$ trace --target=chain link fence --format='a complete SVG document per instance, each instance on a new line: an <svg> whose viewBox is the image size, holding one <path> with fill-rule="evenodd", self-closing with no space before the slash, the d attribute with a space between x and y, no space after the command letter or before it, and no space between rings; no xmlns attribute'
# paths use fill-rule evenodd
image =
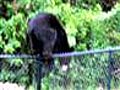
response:
<svg viewBox="0 0 120 90"><path fill-rule="evenodd" d="M52 63L52 69L46 68L44 67L47 67L40 62L41 61L37 61L34 59L39 58L43 59L42 58L36 55L0 55L0 81L3 82L12 82L24 85L27 89L29 85L33 86L33 90L120 90L120 47L115 47L117 48L111 48L99 50L94 50L79 52L75 52L60 54L55 54L53 55L54 61L54 66ZM64 61L64 60L69 62L67 71L65 66L64 68L60 63L60 61ZM42 74L44 73L45 75Z"/></svg>

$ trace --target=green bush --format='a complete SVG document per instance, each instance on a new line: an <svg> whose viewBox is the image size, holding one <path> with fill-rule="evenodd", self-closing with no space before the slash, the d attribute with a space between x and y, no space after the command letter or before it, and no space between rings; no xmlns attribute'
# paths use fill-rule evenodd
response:
<svg viewBox="0 0 120 90"><path fill-rule="evenodd" d="M7 21L3 19L0 21L1 22L0 25L1 26L0 29L1 43L1 45L0 45L3 52L4 53L17 53L17 51L16 51L19 47L21 50L22 44L21 46L21 41L24 41L25 37L25 32L27 28L26 20L24 16L25 15L23 15L19 13L20 14L15 15L17 16L12 16L12 17L11 19Z"/></svg>

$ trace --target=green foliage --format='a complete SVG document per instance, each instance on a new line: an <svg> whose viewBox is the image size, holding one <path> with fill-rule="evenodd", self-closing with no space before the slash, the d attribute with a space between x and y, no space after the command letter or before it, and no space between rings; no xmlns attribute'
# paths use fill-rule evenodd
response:
<svg viewBox="0 0 120 90"><path fill-rule="evenodd" d="M21 14L17 14L17 15L12 17L10 20L6 21L3 19L1 20L0 27L1 25L0 30L1 28L0 32L1 40L1 45L0 45L3 50L2 50L3 52L1 53L16 53L16 49L21 47L21 42L19 41L24 41L25 37L25 31L27 26L24 16Z"/></svg>
<svg viewBox="0 0 120 90"><path fill-rule="evenodd" d="M99 3L99 0L78 0L77 3L77 5L81 8L83 8L90 9L88 8L93 9L95 5Z"/></svg>
<svg viewBox="0 0 120 90"><path fill-rule="evenodd" d="M98 86L99 80L102 79L103 79L103 82L105 82L107 73L108 73L106 68L107 68L108 57L107 54L97 54L93 55L88 55L77 57L73 57L69 58L71 62L70 63L70 67L68 71L66 72L62 71L61 68L60 64L56 62L58 61L56 60L55 66L56 65L54 69L50 74L50 75L44 78L43 81L43 89L46 90L48 90L44 87L48 87L49 84L49 90L52 90L53 88L57 90L63 90L61 89L72 90L80 90L78 89L84 90L82 89L88 90L92 90L89 88L93 88L91 89L96 90L95 88L99 87ZM57 60L61 60L65 58L60 58ZM99 64L99 68L98 66Z"/></svg>

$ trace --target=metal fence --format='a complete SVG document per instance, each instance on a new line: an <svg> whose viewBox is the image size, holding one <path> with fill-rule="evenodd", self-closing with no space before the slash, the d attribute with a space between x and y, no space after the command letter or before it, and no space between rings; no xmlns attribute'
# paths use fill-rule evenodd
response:
<svg viewBox="0 0 120 90"><path fill-rule="evenodd" d="M41 62L37 62L37 61L33 59L40 58L39 55L27 55L23 54L19 55L7 55L9 54L0 55L0 80L1 82L5 82L9 81L10 82L14 82L26 85L26 87L30 84L34 86L35 88L35 90L98 90L101 88L104 90L120 90L120 78L119 80L120 72L120 47L116 47L114 48L110 48L99 50L94 50L79 52L75 52L59 54L55 54L53 55L54 61L54 67L52 70L44 68ZM68 60L69 62L69 67L67 71L64 71L62 67L59 62L62 60ZM43 72L40 71L44 71L47 72L44 77L41 77ZM35 74L33 73L37 73L37 75ZM38 70L37 71L37 72L34 71ZM48 73L49 71L49 75Z"/></svg>

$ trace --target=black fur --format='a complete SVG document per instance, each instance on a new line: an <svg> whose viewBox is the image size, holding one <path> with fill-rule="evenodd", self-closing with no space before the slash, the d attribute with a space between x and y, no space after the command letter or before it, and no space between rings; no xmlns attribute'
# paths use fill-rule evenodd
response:
<svg viewBox="0 0 120 90"><path fill-rule="evenodd" d="M69 52L73 50L69 47L69 46L67 38L66 33L59 21L56 17L56 16L50 13L39 13L39 14L30 20L29 19L28 26L29 28L27 32L27 39L28 43L30 46L30 48L33 54L41 54L39 55L45 58L43 59L42 60L43 64L46 64L46 61L48 66L50 66L54 62L52 58L51 57L53 53L58 53ZM61 60L61 63L64 64L69 63L69 62Z"/></svg>

